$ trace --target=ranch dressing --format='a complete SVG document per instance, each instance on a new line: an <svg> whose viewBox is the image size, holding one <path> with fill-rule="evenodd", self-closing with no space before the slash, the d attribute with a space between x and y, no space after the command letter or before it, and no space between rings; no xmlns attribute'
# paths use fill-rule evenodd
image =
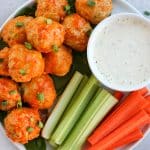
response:
<svg viewBox="0 0 150 150"><path fill-rule="evenodd" d="M128 89L133 89L143 84L143 85L149 81L150 81L150 24L137 19L125 17L120 17L119 19L115 19L115 21L111 21L104 26L103 26L101 30L95 31L97 32L95 38L95 43L93 46L94 54L92 57L99 75L98 76L107 84L105 85L109 85L115 89L119 89L123 90Z"/></svg>

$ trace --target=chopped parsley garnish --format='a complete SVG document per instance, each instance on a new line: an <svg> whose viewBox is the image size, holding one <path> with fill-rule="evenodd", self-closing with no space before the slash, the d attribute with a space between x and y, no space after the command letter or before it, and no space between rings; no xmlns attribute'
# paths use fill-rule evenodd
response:
<svg viewBox="0 0 150 150"><path fill-rule="evenodd" d="M24 44L27 49L32 50L32 47L31 43L27 42L24 43Z"/></svg>
<svg viewBox="0 0 150 150"><path fill-rule="evenodd" d="M144 15L149 16L150 16L150 11L144 11Z"/></svg>
<svg viewBox="0 0 150 150"><path fill-rule="evenodd" d="M0 58L0 63L4 62L4 58Z"/></svg>
<svg viewBox="0 0 150 150"><path fill-rule="evenodd" d="M92 7L96 5L95 1L93 0L88 0L87 3L88 6Z"/></svg>
<svg viewBox="0 0 150 150"><path fill-rule="evenodd" d="M44 94L42 93L38 93L37 95L37 99L40 101L44 101Z"/></svg>
<svg viewBox="0 0 150 150"><path fill-rule="evenodd" d="M23 27L24 25L24 23L22 22L17 22L16 25L16 27Z"/></svg>
<svg viewBox="0 0 150 150"><path fill-rule="evenodd" d="M26 72L25 69L21 69L20 68L19 73L24 76L25 74L26 76Z"/></svg>
<svg viewBox="0 0 150 150"><path fill-rule="evenodd" d="M54 52L58 52L59 48L57 45L53 45L52 47Z"/></svg>
<svg viewBox="0 0 150 150"><path fill-rule="evenodd" d="M39 128L43 128L44 125L43 124L41 121L38 121L38 126Z"/></svg>
<svg viewBox="0 0 150 150"><path fill-rule="evenodd" d="M31 133L29 132L33 132L34 129L31 127L27 127L26 131L27 129L27 132Z"/></svg>
<svg viewBox="0 0 150 150"><path fill-rule="evenodd" d="M52 20L50 19L46 19L46 24L48 25L52 24Z"/></svg>
<svg viewBox="0 0 150 150"><path fill-rule="evenodd" d="M22 101L20 99L17 103L17 108L21 108L22 106Z"/></svg>
<svg viewBox="0 0 150 150"><path fill-rule="evenodd" d="M66 5L65 7L64 5L64 9L68 15L71 14L71 6L70 5Z"/></svg>
<svg viewBox="0 0 150 150"><path fill-rule="evenodd" d="M7 100L3 100L1 103L2 106L7 106L8 103Z"/></svg>
<svg viewBox="0 0 150 150"><path fill-rule="evenodd" d="M17 93L17 91L16 90L12 90L8 92L10 93L8 94L13 95Z"/></svg>

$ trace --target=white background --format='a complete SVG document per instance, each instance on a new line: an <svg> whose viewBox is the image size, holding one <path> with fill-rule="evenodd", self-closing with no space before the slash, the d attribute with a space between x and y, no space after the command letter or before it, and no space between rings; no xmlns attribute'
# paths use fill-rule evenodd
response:
<svg viewBox="0 0 150 150"><path fill-rule="evenodd" d="M0 26L5 20L15 9L26 1L28 0L0 0ZM146 10L150 11L150 0L127 0L143 13ZM8 138L6 138L4 133L0 132L0 150L18 150L6 139ZM142 144L141 144L134 150L150 150L150 136L149 134ZM1 128L0 130L1 132ZM150 16L149 17L150 19Z"/></svg>

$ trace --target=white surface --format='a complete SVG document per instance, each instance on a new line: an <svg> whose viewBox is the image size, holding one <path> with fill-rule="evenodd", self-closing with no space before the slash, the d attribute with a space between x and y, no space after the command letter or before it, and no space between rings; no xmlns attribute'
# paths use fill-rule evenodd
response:
<svg viewBox="0 0 150 150"><path fill-rule="evenodd" d="M0 25L4 22L11 13L19 6L23 3L27 1L28 0L0 0ZM143 13L143 11L148 10L150 11L150 0L127 0L129 1ZM1 132L0 133L0 150L17 150L7 139L5 135L5 133ZM148 135L147 138L145 138L144 142L143 142L139 145L138 146L135 150L149 150L150 144L150 135ZM2 131L1 129L1 125L0 127L0 131Z"/></svg>

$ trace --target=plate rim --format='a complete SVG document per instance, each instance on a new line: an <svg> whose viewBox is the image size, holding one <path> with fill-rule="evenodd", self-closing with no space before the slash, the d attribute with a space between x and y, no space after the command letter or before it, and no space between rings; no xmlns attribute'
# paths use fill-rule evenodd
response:
<svg viewBox="0 0 150 150"><path fill-rule="evenodd" d="M4 26L10 19L14 18L17 13L24 8L30 6L35 3L36 3L36 0L27 0L27 1L17 8L4 22L0 27L0 32L1 30ZM138 14L144 17L139 10L138 10L131 4L127 1L123 0L113 0L111 1L116 1L121 3L126 6L132 10L133 10L133 12ZM145 133L142 139L137 142L133 143L129 149L128 147L128 150L132 150L140 144L143 140L150 132L150 126L149 126L147 131ZM22 144L13 142L12 140L7 137L6 137L11 143L12 144L19 150L25 150L24 146ZM1 130L4 130L3 124L0 122L0 126L1 125L3 129ZM114 12L112 15L115 14Z"/></svg>

